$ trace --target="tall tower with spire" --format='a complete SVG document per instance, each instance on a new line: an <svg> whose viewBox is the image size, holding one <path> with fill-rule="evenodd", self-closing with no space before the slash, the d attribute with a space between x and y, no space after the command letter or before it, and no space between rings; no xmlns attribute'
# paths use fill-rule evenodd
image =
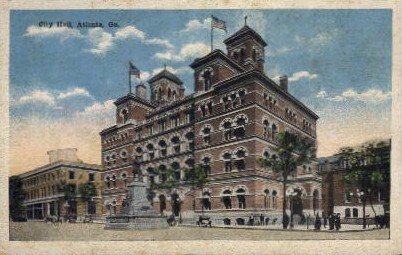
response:
<svg viewBox="0 0 402 255"><path fill-rule="evenodd" d="M229 57L247 70L256 69L264 73L264 58L265 52L264 47L268 45L259 34L247 25L247 15L245 18L245 26L224 41L227 47L227 50Z"/></svg>

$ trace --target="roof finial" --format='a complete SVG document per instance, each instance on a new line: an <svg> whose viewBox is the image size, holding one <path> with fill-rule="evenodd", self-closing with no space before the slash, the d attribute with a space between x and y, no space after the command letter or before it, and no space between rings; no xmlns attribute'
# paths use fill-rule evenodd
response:
<svg viewBox="0 0 402 255"><path fill-rule="evenodd" d="M244 18L245 22L245 26L247 26L247 18L249 17L245 16Z"/></svg>
<svg viewBox="0 0 402 255"><path fill-rule="evenodd" d="M164 65L164 70L166 70L166 62Z"/></svg>

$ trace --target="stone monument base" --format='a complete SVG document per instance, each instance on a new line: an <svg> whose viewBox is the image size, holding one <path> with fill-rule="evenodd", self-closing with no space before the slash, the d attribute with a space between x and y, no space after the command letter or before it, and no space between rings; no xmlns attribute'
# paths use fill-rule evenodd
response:
<svg viewBox="0 0 402 255"><path fill-rule="evenodd" d="M156 215L119 215L117 216L111 216L106 218L106 222L105 229L110 230L138 230L157 229L168 228L168 224L166 218L167 217Z"/></svg>

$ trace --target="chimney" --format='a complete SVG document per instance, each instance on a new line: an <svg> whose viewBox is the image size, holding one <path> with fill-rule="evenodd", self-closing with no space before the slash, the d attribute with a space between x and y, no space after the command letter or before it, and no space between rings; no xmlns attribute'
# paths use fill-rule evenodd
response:
<svg viewBox="0 0 402 255"><path fill-rule="evenodd" d="M287 92L288 90L288 78L285 74L283 77L282 75L279 79L279 83L281 84L279 84L282 89Z"/></svg>
<svg viewBox="0 0 402 255"><path fill-rule="evenodd" d="M136 86L136 95L141 98L144 99L146 99L147 95L147 90L146 86L142 83L141 83Z"/></svg>

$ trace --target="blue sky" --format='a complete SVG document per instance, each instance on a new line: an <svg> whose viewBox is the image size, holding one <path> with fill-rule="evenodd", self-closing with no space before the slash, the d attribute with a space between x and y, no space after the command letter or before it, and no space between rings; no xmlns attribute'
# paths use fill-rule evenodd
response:
<svg viewBox="0 0 402 255"><path fill-rule="evenodd" d="M58 147L78 147L82 159L95 163L100 161L99 139L98 132L113 122L113 105L111 101L128 92L128 61L132 61L141 70L145 81L165 64L183 80L188 94L193 91L193 74L188 66L196 57L200 57L209 52L210 42L210 23L209 18L211 14L227 22L228 33L218 30L214 32L214 47L226 51L222 41L244 25L244 15L248 16L248 25L257 31L267 41L265 70L268 76L274 79L283 74L288 75L290 82L289 89L291 93L316 112L320 117L318 128L319 155L330 155L342 146L358 144L366 140L390 137L392 36L392 15L390 10L218 10L157 11L153 10L129 11L72 11L13 11L11 15L10 90L12 137L11 136L12 169L17 172L24 171L24 167L37 166L46 161L46 151ZM70 21L74 28L48 28L38 27L40 22ZM103 22L104 28L76 28L77 22ZM16 159L21 149L31 146L33 152L25 159L13 160L13 154ZM109 21L118 23L119 27L108 28Z"/></svg>

